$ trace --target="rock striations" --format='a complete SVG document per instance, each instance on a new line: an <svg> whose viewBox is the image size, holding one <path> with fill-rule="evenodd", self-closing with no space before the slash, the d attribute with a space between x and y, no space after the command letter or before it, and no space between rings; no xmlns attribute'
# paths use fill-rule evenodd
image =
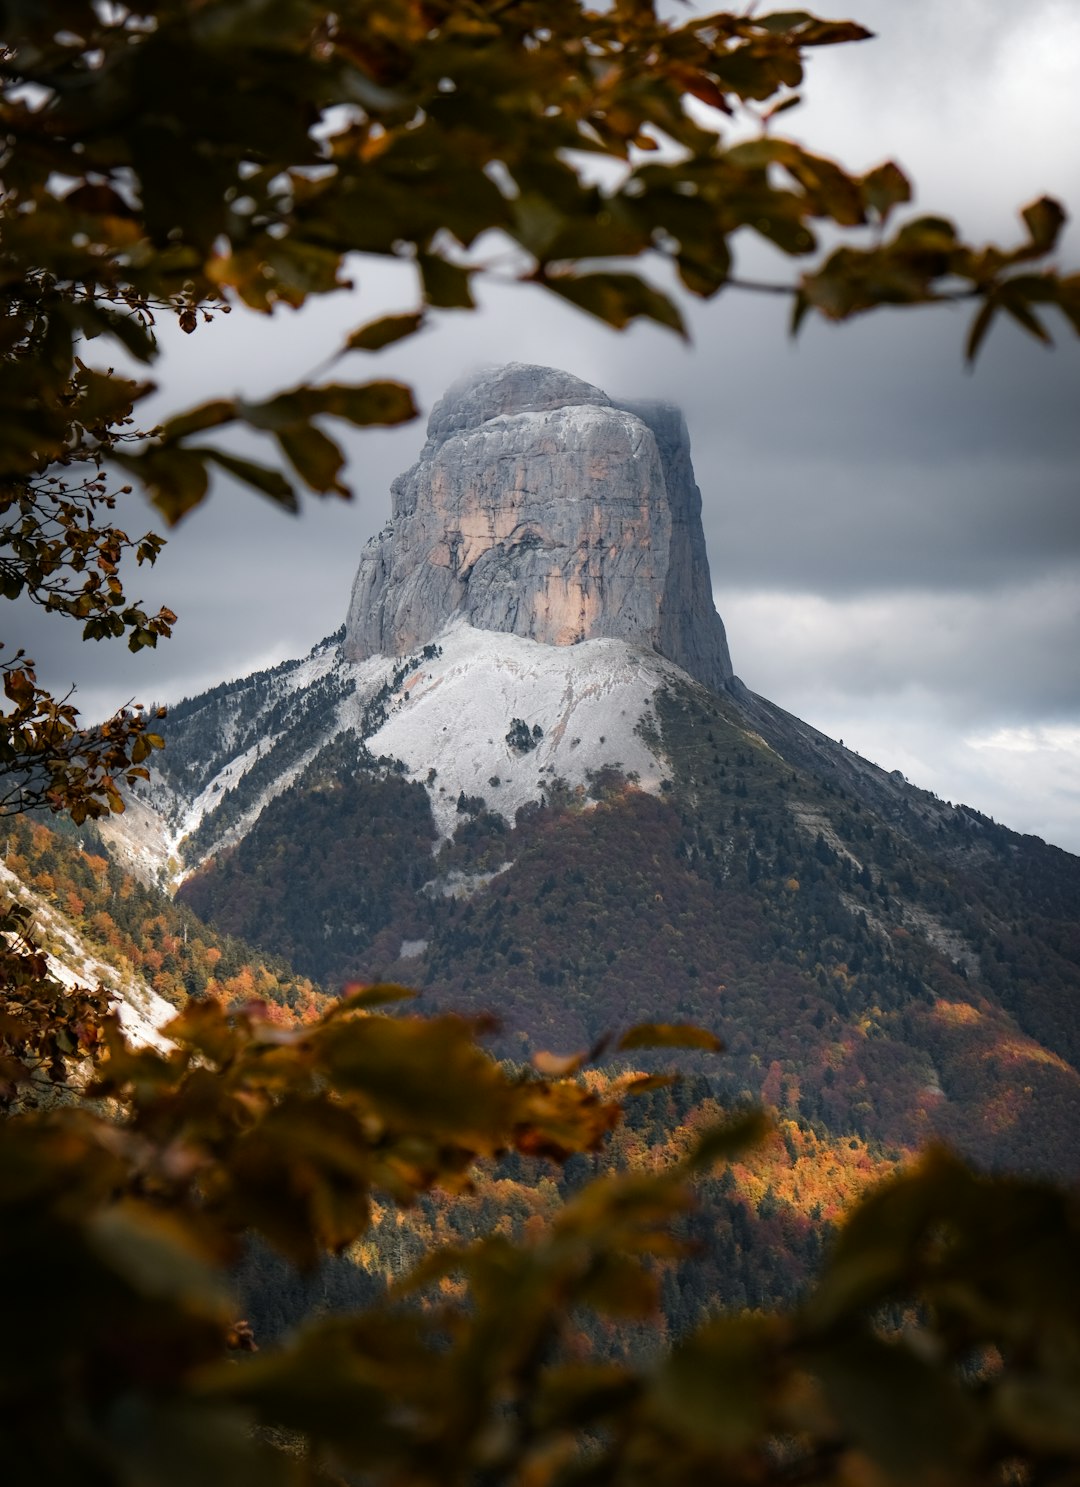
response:
<svg viewBox="0 0 1080 1487"><path fill-rule="evenodd" d="M616 404L602 391L562 371L513 363L460 381L435 405L419 461L394 483L392 521L367 547L361 559L346 623L344 654L350 660L410 653L437 637L456 618L480 630L508 633L557 647L606 636L657 652L715 690L733 683L724 627L714 607L686 426L678 409L659 403Z"/></svg>

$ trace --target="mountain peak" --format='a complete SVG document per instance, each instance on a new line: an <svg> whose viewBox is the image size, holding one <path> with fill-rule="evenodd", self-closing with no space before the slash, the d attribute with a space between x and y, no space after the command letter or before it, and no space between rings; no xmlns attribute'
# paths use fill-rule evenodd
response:
<svg viewBox="0 0 1080 1487"><path fill-rule="evenodd" d="M601 390L570 374L559 370L526 363L510 363L485 368L457 379L433 408L427 427L429 444L440 444L453 435L477 428L497 417L525 413L541 413L574 406L611 407L611 400Z"/></svg>
<svg viewBox="0 0 1080 1487"><path fill-rule="evenodd" d="M364 550L350 603L344 649L348 659L405 654L432 640L456 617L479 629L513 634L556 647L602 637L621 639L665 656L714 689L728 686L733 675L723 625L714 607L686 426L678 409L659 403L618 404L599 389L563 371L513 362L459 380L435 406L418 463L394 482L392 522Z"/></svg>

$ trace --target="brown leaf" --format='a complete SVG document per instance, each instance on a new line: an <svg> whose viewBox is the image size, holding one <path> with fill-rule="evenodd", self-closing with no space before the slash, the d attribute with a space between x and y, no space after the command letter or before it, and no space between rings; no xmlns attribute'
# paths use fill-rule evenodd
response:
<svg viewBox="0 0 1080 1487"><path fill-rule="evenodd" d="M425 317L424 310L410 313L382 317L354 330L346 339L343 349L347 351L359 350L373 352L417 332L424 323Z"/></svg>

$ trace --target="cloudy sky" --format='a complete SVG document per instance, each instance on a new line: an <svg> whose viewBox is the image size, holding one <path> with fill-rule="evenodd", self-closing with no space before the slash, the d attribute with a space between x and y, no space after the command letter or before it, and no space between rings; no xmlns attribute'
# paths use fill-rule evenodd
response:
<svg viewBox="0 0 1080 1487"><path fill-rule="evenodd" d="M395 375L411 381L426 412L452 378L483 363L520 359L560 366L620 397L664 397L682 405L690 427L718 608L727 624L736 671L749 686L914 782L1080 853L1080 347L1063 326L1054 352L996 326L973 376L962 367L963 310L886 313L844 328L809 325L795 346L786 337L784 304L735 294L688 307L692 345L646 326L618 336L530 289L488 286L480 315L448 314L415 342L342 365L346 376ZM1080 217L1080 98L1073 73L1080 50L1080 7L1072 0L867 0L846 10L878 31L878 40L814 55L803 108L787 116L789 133L861 170L892 155L916 178L919 210L951 214L970 237L1014 238L1017 207L1047 192ZM167 701L302 651L341 624L361 546L389 515L389 480L412 462L423 437L422 425L351 439L353 504L311 502L296 520L227 485L173 535L155 573L133 578L131 588L181 614L174 640L136 658L114 644L82 645L59 624L27 623L21 635L50 685L77 683L85 713L100 714L134 697ZM389 265L360 263L357 292L269 320L237 315L167 345L158 410L237 391L257 395L289 385L317 365L354 324L415 302L410 273ZM1080 226L1071 227L1061 259L1080 267ZM743 266L790 275L790 264L743 260ZM140 532L153 518L137 506L123 519Z"/></svg>

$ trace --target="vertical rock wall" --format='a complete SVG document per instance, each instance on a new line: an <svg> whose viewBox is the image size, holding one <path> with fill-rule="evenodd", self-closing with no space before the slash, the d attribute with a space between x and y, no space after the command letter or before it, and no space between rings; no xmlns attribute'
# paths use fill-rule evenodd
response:
<svg viewBox="0 0 1080 1487"><path fill-rule="evenodd" d="M660 404L615 405L601 390L554 369L516 364L488 371L455 385L433 409L421 458L392 485L392 521L363 552L346 623L345 654L349 659L410 652L431 640L457 615L479 629L508 632L558 647L605 635L654 649L713 687L723 687L732 675L723 626L712 603L697 489L684 421L676 409Z"/></svg>

